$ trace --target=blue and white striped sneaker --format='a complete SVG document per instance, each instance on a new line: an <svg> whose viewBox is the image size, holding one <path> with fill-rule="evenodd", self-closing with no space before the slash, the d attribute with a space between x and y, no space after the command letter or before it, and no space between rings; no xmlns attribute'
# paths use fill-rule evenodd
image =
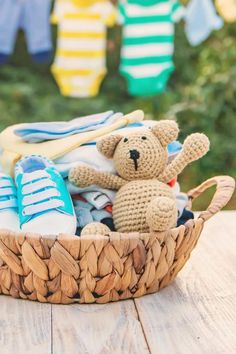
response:
<svg viewBox="0 0 236 354"><path fill-rule="evenodd" d="M19 231L20 229L18 212L17 195L16 188L13 179L9 176L2 173L0 173L0 228L3 229L9 229L15 231Z"/></svg>
<svg viewBox="0 0 236 354"><path fill-rule="evenodd" d="M32 155L24 158L17 163L15 167L15 179L17 187L20 225L21 229L28 232L33 232L50 235L62 233L70 234L74 235L76 230L76 218L72 200L63 179L55 167L52 161L50 161L44 157Z"/></svg>

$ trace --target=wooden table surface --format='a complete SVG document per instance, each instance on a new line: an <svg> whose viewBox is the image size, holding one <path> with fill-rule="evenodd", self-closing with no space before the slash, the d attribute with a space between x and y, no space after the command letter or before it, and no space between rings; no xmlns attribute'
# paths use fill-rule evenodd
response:
<svg viewBox="0 0 236 354"><path fill-rule="evenodd" d="M50 353L63 354L100 354L127 353L198 354L232 354L236 353L236 211L220 212L207 223L198 245L194 251L190 260L172 285L157 294L146 296L135 301L131 300L103 305L57 305L43 304L19 300L4 296L0 296L0 354L7 354L38 354L46 354Z"/></svg>

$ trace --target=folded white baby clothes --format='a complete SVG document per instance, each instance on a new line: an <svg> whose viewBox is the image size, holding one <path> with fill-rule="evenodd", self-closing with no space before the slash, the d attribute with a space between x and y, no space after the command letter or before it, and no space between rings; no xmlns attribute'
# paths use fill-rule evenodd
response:
<svg viewBox="0 0 236 354"><path fill-rule="evenodd" d="M116 173L113 161L114 160L108 159L101 154L97 149L96 144L96 140L91 142L83 145L59 158L54 161L58 170L65 179L67 177L70 169L78 165L84 165L92 167L100 171L112 173ZM157 123L151 120L147 120L142 122L131 124L123 128L114 131L109 134L114 135L119 134L123 136L134 131L142 131L144 127L150 128ZM169 158L172 159L180 152L182 148L182 143L176 141L168 145L168 150Z"/></svg>
<svg viewBox="0 0 236 354"><path fill-rule="evenodd" d="M98 210L104 209L106 206L111 205L111 201L108 196L103 193L99 192L100 191L97 191L93 192L85 192L81 194L82 197L95 208Z"/></svg>
<svg viewBox="0 0 236 354"><path fill-rule="evenodd" d="M82 133L99 129L103 127L108 126L120 119L124 115L121 113L115 113L112 111L108 111L102 113L86 116L74 119L68 122L47 122L24 124L19 128L15 130L15 134L21 137L25 142L32 143L38 143L49 140L61 139L75 134Z"/></svg>
<svg viewBox="0 0 236 354"><path fill-rule="evenodd" d="M78 165L84 166L84 165L92 167L96 169L101 170L105 172L115 173L115 170L113 161L106 158L98 151L96 146L96 142L92 142L82 146L59 158L54 161L58 170L64 178L67 177L70 169Z"/></svg>
<svg viewBox="0 0 236 354"><path fill-rule="evenodd" d="M105 195L111 202L111 204L113 204L115 199L116 192L113 190L101 188L99 186L93 185L90 186L85 188L81 188L73 185L74 184L69 183L68 179L66 180L67 188L72 196L77 194L82 195L83 193L92 192L98 192L101 194Z"/></svg>
<svg viewBox="0 0 236 354"><path fill-rule="evenodd" d="M187 207L188 203L188 195L185 193L181 192L179 183L177 182L176 182L172 190L174 192L176 199L176 204L178 212L178 217L179 219L182 215L185 208Z"/></svg>
<svg viewBox="0 0 236 354"><path fill-rule="evenodd" d="M113 161L104 157L97 149L96 144L97 141L91 141L91 142L83 145L59 158L54 161L56 165L58 170L62 175L63 177L67 177L70 169L78 165L86 165L105 172L115 173L115 170ZM114 131L109 134L119 134L124 135L134 130L138 130L139 128L143 128L143 123L135 123L129 125L125 127Z"/></svg>
<svg viewBox="0 0 236 354"><path fill-rule="evenodd" d="M82 166L89 166L101 171L107 172L115 174L115 169L113 161L108 159L101 154L97 149L95 141L94 143L84 145L78 148L58 159L54 161L57 169L65 179L68 177L69 170L74 167L79 165ZM94 185L84 188L80 188L72 184L67 180L67 187L71 195L80 194L86 192L93 192L98 193L105 196L113 202L115 197L115 192L108 189L104 189Z"/></svg>

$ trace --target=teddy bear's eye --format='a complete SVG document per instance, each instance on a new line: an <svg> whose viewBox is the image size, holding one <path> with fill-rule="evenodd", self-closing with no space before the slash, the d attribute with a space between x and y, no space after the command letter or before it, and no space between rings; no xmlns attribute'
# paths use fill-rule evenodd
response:
<svg viewBox="0 0 236 354"><path fill-rule="evenodd" d="M127 142L128 140L128 138L124 138L124 140L122 141Z"/></svg>
<svg viewBox="0 0 236 354"><path fill-rule="evenodd" d="M146 136L142 136L142 140L147 140L147 137Z"/></svg>

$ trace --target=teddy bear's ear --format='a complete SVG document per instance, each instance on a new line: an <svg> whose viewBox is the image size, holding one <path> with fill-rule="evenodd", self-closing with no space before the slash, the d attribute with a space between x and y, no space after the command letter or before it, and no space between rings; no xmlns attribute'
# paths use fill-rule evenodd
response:
<svg viewBox="0 0 236 354"><path fill-rule="evenodd" d="M178 124L173 120L163 120L158 122L157 123L157 124L153 126L151 130L154 135L158 138L162 145L162 146L166 147L168 144L177 139L179 131Z"/></svg>
<svg viewBox="0 0 236 354"><path fill-rule="evenodd" d="M110 135L97 142L97 147L98 151L104 155L105 157L109 158L109 159L113 157L115 150L119 142L121 141L122 137L123 136L117 135Z"/></svg>

